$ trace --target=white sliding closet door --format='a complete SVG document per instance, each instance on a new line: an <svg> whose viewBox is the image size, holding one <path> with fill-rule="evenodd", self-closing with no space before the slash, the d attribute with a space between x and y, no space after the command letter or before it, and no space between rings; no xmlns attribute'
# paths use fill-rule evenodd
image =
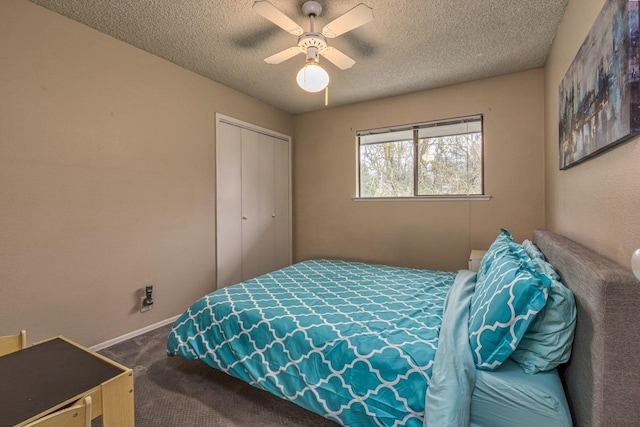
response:
<svg viewBox="0 0 640 427"><path fill-rule="evenodd" d="M275 210L275 174L274 151L274 138L266 135L260 134L259 151L259 168L260 186L258 195L259 201L259 240L258 245L260 258L257 264L257 268L250 276L242 278L245 280L274 270L278 268L276 264L276 232L275 221L276 217Z"/></svg>
<svg viewBox="0 0 640 427"><path fill-rule="evenodd" d="M218 267L217 274L218 283L232 284L242 281L242 263L237 261L243 257L242 244L242 200L240 196L242 192L242 141L241 128L220 122L218 126L216 154L218 159L216 167L217 173L216 217L217 225L216 229L217 243L217 265L225 268Z"/></svg>
<svg viewBox="0 0 640 427"><path fill-rule="evenodd" d="M290 166L289 141L258 130L218 119L217 148L217 200L216 211L218 288L249 279L289 265L291 261Z"/></svg>
<svg viewBox="0 0 640 427"><path fill-rule="evenodd" d="M269 136L246 129L242 129L242 257L242 280L247 280L277 269L276 264L275 187L274 138Z"/></svg>
<svg viewBox="0 0 640 427"><path fill-rule="evenodd" d="M241 235L242 253L241 263L242 267L242 281L259 275L260 267L260 211L260 175L259 171L260 159L260 134L246 129L242 129L242 188L241 195L242 217L242 231Z"/></svg>

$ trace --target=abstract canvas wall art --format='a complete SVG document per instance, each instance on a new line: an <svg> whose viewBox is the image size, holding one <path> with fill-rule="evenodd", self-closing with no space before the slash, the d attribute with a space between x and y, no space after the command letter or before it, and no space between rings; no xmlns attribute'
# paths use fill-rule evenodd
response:
<svg viewBox="0 0 640 427"><path fill-rule="evenodd" d="M559 145L560 169L566 169L640 133L640 101L639 86L640 76L638 0L607 0L559 86Z"/></svg>

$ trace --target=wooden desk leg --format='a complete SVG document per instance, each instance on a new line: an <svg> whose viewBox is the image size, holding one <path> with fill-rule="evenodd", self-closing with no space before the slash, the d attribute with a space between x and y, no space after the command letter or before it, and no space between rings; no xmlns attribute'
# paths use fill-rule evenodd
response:
<svg viewBox="0 0 640 427"><path fill-rule="evenodd" d="M133 370L129 370L102 384L102 407L103 427L134 427L135 421L133 383Z"/></svg>

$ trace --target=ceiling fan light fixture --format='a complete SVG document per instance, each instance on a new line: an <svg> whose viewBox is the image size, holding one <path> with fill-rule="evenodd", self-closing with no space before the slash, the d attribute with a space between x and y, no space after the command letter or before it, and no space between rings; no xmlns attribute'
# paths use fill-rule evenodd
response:
<svg viewBox="0 0 640 427"><path fill-rule="evenodd" d="M329 83L329 74L321 67L320 67L317 61L308 61L298 73L296 79L299 86L304 90L313 93L319 92L325 89Z"/></svg>

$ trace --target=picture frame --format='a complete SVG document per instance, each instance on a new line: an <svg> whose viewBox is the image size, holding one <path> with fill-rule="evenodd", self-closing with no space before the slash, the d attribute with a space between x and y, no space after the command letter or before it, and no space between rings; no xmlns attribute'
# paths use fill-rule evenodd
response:
<svg viewBox="0 0 640 427"><path fill-rule="evenodd" d="M639 90L640 74L638 0L607 0L559 86L559 168L563 170L576 165L619 144L640 133L640 97Z"/></svg>

